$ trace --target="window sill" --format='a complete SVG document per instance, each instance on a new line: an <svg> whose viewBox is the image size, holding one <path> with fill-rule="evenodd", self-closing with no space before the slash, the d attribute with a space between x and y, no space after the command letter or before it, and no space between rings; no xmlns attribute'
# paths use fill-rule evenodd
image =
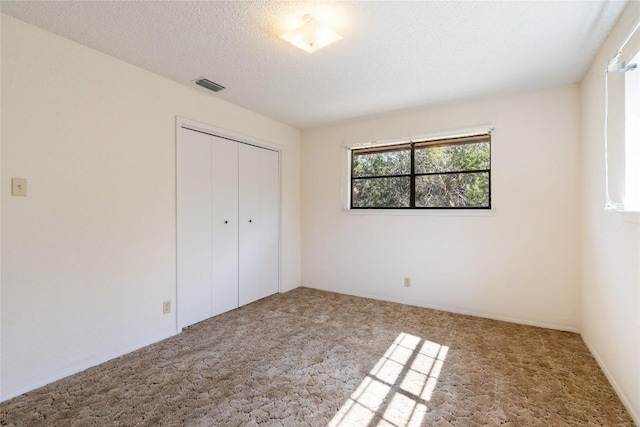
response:
<svg viewBox="0 0 640 427"><path fill-rule="evenodd" d="M619 209L605 209L605 211L619 213L625 221L633 223L637 223L640 224L640 211L635 211Z"/></svg>
<svg viewBox="0 0 640 427"><path fill-rule="evenodd" d="M490 209L450 209L452 210L446 209L344 209L344 212L349 215L363 215L386 216L428 216L451 217L489 217L493 216L495 212L495 208Z"/></svg>
<svg viewBox="0 0 640 427"><path fill-rule="evenodd" d="M618 212L622 215L623 219L628 222L640 224L640 211L616 211Z"/></svg>

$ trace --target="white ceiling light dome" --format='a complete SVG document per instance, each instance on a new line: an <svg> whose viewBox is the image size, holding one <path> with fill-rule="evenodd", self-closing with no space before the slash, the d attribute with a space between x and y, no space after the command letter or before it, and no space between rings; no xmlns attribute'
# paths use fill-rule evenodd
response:
<svg viewBox="0 0 640 427"><path fill-rule="evenodd" d="M333 43L342 39L342 37L330 28L321 24L312 14L305 14L302 19L303 21L301 25L295 29L280 36L284 40L301 49L309 53L312 53Z"/></svg>

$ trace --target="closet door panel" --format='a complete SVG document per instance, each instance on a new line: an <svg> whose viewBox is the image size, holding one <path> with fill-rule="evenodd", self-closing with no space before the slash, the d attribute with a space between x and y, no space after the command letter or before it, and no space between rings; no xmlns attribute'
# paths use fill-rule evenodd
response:
<svg viewBox="0 0 640 427"><path fill-rule="evenodd" d="M179 327L182 328L205 319L211 316L211 222L211 136L181 128L182 136L178 150L178 169L179 173L177 191L178 216L177 249L177 273L178 281L177 310Z"/></svg>
<svg viewBox="0 0 640 427"><path fill-rule="evenodd" d="M262 276L260 258L261 254L260 247L260 193L261 163L260 148L244 144L239 144L239 306L245 305L262 297L260 283Z"/></svg>
<svg viewBox="0 0 640 427"><path fill-rule="evenodd" d="M181 328L252 302L278 292L279 286L280 187L279 168L279 153L200 132L183 129L178 148L178 182L177 186L178 220L178 298L177 303L178 323Z"/></svg>
<svg viewBox="0 0 640 427"><path fill-rule="evenodd" d="M261 275L260 288L261 298L277 293L279 288L279 207L280 203L279 196L279 153L265 149L261 150L260 185L260 253L259 258Z"/></svg>
<svg viewBox="0 0 640 427"><path fill-rule="evenodd" d="M211 219L212 237L212 317L238 307L238 172L238 160L239 146L237 142L213 136L212 141L212 215Z"/></svg>

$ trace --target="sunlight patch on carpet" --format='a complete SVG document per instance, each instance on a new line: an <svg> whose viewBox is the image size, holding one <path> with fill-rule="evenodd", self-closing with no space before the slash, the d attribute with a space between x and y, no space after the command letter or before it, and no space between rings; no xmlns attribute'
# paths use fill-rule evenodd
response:
<svg viewBox="0 0 640 427"><path fill-rule="evenodd" d="M331 427L398 426L420 425L427 411L427 405L435 388L449 348L413 335L401 333L383 355L346 402L342 406L327 426Z"/></svg>

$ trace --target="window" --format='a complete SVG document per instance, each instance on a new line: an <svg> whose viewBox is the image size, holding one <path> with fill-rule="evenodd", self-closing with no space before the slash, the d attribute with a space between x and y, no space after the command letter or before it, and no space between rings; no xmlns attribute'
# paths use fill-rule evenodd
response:
<svg viewBox="0 0 640 427"><path fill-rule="evenodd" d="M634 211L640 211L640 70L638 70L638 64L640 64L640 53L639 51L631 61L635 66L630 69L625 75L625 189L623 206L625 210Z"/></svg>
<svg viewBox="0 0 640 427"><path fill-rule="evenodd" d="M611 60L607 63L604 73L604 135L605 157L605 210L625 212L640 212L640 134L640 31L640 22L638 22Z"/></svg>
<svg viewBox="0 0 640 427"><path fill-rule="evenodd" d="M351 149L351 195L350 208L355 209L481 209L491 209L491 200L490 135L484 135L417 142L373 148Z"/></svg>

